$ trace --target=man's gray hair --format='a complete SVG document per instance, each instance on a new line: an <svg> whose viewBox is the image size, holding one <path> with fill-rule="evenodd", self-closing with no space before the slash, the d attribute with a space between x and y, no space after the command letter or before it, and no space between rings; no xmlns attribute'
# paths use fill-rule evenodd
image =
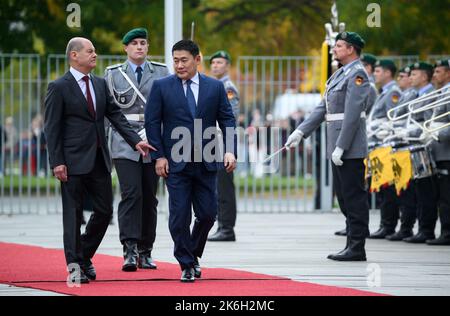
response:
<svg viewBox="0 0 450 316"><path fill-rule="evenodd" d="M70 62L70 53L73 51L79 52L83 49L84 45L83 42L83 38L79 37L74 37L76 38L72 38L68 43L66 49L66 57L68 62Z"/></svg>

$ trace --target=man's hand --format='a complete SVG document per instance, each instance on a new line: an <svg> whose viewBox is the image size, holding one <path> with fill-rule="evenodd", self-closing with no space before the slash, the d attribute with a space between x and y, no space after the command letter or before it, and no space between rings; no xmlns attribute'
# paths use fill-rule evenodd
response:
<svg viewBox="0 0 450 316"><path fill-rule="evenodd" d="M165 158L160 158L156 160L156 162L155 169L158 176L163 176L161 177L167 178L169 173L169 164L167 159Z"/></svg>
<svg viewBox="0 0 450 316"><path fill-rule="evenodd" d="M67 176L67 169L66 165L61 165L54 167L53 172L56 178L62 182L67 182L68 177Z"/></svg>
<svg viewBox="0 0 450 316"><path fill-rule="evenodd" d="M138 132L138 134L141 138L143 141L147 142L147 140L146 131L144 127L143 129Z"/></svg>
<svg viewBox="0 0 450 316"><path fill-rule="evenodd" d="M336 147L332 154L332 159L333 163L337 166L341 166L343 165L343 161L341 160L344 150L342 148Z"/></svg>
<svg viewBox="0 0 450 316"><path fill-rule="evenodd" d="M224 165L227 173L229 173L236 169L236 159L233 153L225 153L224 158Z"/></svg>
<svg viewBox="0 0 450 316"><path fill-rule="evenodd" d="M139 151L142 156L145 157L148 155L149 150L156 151L156 150L153 146L149 145L146 141L142 141L135 145L136 150Z"/></svg>
<svg viewBox="0 0 450 316"><path fill-rule="evenodd" d="M390 132L387 130L380 130L380 131L376 133L376 137L381 140L384 140L388 135L389 137Z"/></svg>
<svg viewBox="0 0 450 316"><path fill-rule="evenodd" d="M287 141L284 146L288 149L298 146L298 145L302 139L304 134L300 130L296 129L288 138Z"/></svg>

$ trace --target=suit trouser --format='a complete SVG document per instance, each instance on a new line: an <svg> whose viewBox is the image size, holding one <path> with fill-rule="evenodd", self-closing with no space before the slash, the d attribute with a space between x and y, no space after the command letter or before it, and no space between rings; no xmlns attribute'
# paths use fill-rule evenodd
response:
<svg viewBox="0 0 450 316"><path fill-rule="evenodd" d="M419 232L426 234L424 235L434 236L434 233L438 214L437 205L438 193L437 189L437 185L435 176L428 177L414 180L415 184L415 191L417 200L418 208L417 207L418 212L417 214L419 226Z"/></svg>
<svg viewBox="0 0 450 316"><path fill-rule="evenodd" d="M365 181L364 177L365 167L362 159L343 159L343 166L337 166L332 163L333 181L340 208L346 219L346 223L349 237L358 240L365 239L369 234L368 223L369 225L369 207L367 199L367 191L365 188Z"/></svg>
<svg viewBox="0 0 450 316"><path fill-rule="evenodd" d="M101 149L97 150L95 165L92 171L87 174L81 175L68 175L68 182L61 182L61 187L63 207L63 228L64 250L67 264L74 263L80 264L85 260L91 259L94 255L104 236L108 227L113 212L112 199L112 185L110 172L106 168ZM93 205L93 211L87 224L84 235L80 235L81 219L81 213L83 209L84 192L89 192Z"/></svg>
<svg viewBox="0 0 450 316"><path fill-rule="evenodd" d="M235 225L237 212L236 205L236 200L234 180L233 172L227 173L225 169L222 169L217 172L217 180L218 202L218 221L219 229L233 229Z"/></svg>
<svg viewBox="0 0 450 316"><path fill-rule="evenodd" d="M169 194L169 228L174 244L174 255L183 270L192 267L196 258L202 256L208 235L210 230L214 224L217 213L217 209L216 178L217 172L208 171L202 163L189 162L181 172L170 173L166 181ZM196 218L191 232L190 227L192 216L192 206Z"/></svg>
<svg viewBox="0 0 450 316"><path fill-rule="evenodd" d="M157 209L158 201L156 197L158 181L158 177L155 170L155 163L142 163L142 156L138 162L127 159L114 159L114 163L119 179L121 195L121 200L118 207L118 219L120 236L119 237L122 244L127 240L133 240L137 241L139 251L151 251L156 237L157 215Z"/></svg>
<svg viewBox="0 0 450 316"><path fill-rule="evenodd" d="M437 179L439 191L438 208L439 206L439 216L441 224L441 235L450 238L450 161L440 161L436 163L438 169L446 170L448 174L438 174Z"/></svg>

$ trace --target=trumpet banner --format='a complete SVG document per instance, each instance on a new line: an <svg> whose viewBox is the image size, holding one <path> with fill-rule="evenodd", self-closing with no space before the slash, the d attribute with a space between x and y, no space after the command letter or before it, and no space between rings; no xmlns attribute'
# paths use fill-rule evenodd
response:
<svg viewBox="0 0 450 316"><path fill-rule="evenodd" d="M411 155L409 150L405 150L403 151L399 151L392 154L392 160L394 176L394 181L397 195L400 195L401 190L406 190L409 184L409 182L412 177L412 172Z"/></svg>
<svg viewBox="0 0 450 316"><path fill-rule="evenodd" d="M377 148L369 153L369 160L371 172L371 181L370 192L379 192L380 188L384 185L388 184L392 184L394 181L393 163L392 162L391 155L392 147L388 146L389 147L383 147Z"/></svg>

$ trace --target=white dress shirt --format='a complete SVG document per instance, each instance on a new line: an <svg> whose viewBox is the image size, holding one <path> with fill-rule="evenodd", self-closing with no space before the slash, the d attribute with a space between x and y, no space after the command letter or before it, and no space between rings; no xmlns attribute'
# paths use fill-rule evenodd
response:
<svg viewBox="0 0 450 316"><path fill-rule="evenodd" d="M82 78L86 75L71 67L70 66L70 71L72 75L73 75L79 86L83 94L86 98L87 99L86 87L86 83ZM96 101L95 92L93 87L92 80L90 74L88 75L90 79L89 82L91 83L89 84L90 90L91 95L94 106L95 111L96 109Z"/></svg>

